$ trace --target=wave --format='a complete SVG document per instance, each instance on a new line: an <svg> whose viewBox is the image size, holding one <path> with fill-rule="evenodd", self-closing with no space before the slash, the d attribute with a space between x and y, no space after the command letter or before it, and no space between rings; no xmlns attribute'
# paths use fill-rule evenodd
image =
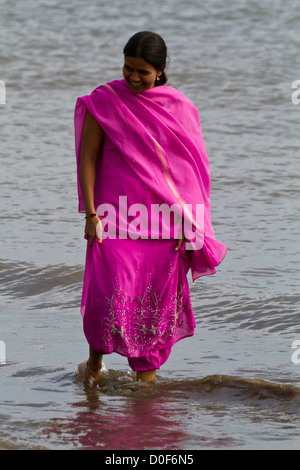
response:
<svg viewBox="0 0 300 470"><path fill-rule="evenodd" d="M60 367L30 367L13 374L13 378L26 380L27 385L32 382L31 394L37 394L37 399L28 401L26 396L14 402L9 401L9 406L15 410L14 416L0 415L3 424L0 435L0 449L79 449L140 449L178 449L221 448L245 448L251 439L252 447L277 444L276 435L283 439L283 425L293 423L285 432L286 445L297 440L299 423L300 387L292 383L282 383L255 378L230 375L210 375L200 378L171 378L158 375L154 383L148 384L135 381L135 373L108 368L101 376L97 387L91 387L82 381L82 367L71 373ZM111 426L116 421L118 426Z"/></svg>
<svg viewBox="0 0 300 470"><path fill-rule="evenodd" d="M150 384L146 383L137 382L133 372L125 372L112 369L107 370L106 367L99 380L96 390L101 394L144 397L149 395L153 398L157 397L163 400L165 396L171 401L179 398L192 401L201 399L201 402L209 400L222 401L223 403L230 401L241 401L248 404L252 401L256 402L266 400L273 401L275 405L279 403L289 405L300 405L300 387L290 383L284 383L268 381L261 379L218 374L210 375L200 378L170 379L163 378L158 375L156 381ZM75 380L84 384L83 375L84 363L80 363L75 372Z"/></svg>
<svg viewBox="0 0 300 470"><path fill-rule="evenodd" d="M1 276L0 293L2 301L9 302L28 298L32 308L41 308L51 306L65 308L67 303L70 308L70 299L72 299L72 306L78 306L79 298L81 294L81 289L83 277L83 267L78 265L70 266L62 264L53 265L49 264L41 266L31 263L0 260L0 270ZM44 299L47 292L47 300Z"/></svg>

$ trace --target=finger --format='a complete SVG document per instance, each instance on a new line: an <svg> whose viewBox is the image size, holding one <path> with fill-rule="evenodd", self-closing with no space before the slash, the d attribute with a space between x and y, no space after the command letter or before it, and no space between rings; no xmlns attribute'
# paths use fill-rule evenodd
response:
<svg viewBox="0 0 300 470"><path fill-rule="evenodd" d="M175 249L176 251L179 250L180 247L182 243L185 239L185 237L183 234L182 238L177 240L177 243Z"/></svg>
<svg viewBox="0 0 300 470"><path fill-rule="evenodd" d="M179 250L180 246L181 246L182 240L181 239L177 240L177 241L175 249L176 251Z"/></svg>
<svg viewBox="0 0 300 470"><path fill-rule="evenodd" d="M96 227L96 231L97 237L99 243L102 243L102 236L103 230L101 221L99 221Z"/></svg>

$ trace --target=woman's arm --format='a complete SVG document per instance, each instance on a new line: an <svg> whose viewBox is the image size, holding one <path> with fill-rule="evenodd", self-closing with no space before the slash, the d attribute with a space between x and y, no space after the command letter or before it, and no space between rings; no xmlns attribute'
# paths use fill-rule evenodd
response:
<svg viewBox="0 0 300 470"><path fill-rule="evenodd" d="M94 190L96 175L96 162L100 147L103 139L104 133L99 124L89 111L87 111L83 130L81 151L81 155L79 171L80 182L84 201L86 215L96 212L94 205ZM96 233L96 227L100 220L97 216L94 216L86 219L85 233L89 240L89 245L92 246Z"/></svg>

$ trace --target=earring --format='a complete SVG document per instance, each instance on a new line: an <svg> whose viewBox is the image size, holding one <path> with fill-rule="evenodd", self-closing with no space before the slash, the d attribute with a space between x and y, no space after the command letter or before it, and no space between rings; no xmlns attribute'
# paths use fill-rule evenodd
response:
<svg viewBox="0 0 300 470"><path fill-rule="evenodd" d="M160 76L157 76L156 79L158 82L160 80Z"/></svg>

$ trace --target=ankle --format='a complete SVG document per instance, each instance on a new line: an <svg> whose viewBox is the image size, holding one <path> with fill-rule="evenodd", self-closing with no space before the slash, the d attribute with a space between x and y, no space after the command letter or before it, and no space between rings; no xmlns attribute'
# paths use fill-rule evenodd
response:
<svg viewBox="0 0 300 470"><path fill-rule="evenodd" d="M96 366L93 364L92 363L90 359L87 362L87 366L92 370L90 371L97 372L102 369L102 363L100 359L100 364L99 364Z"/></svg>
<svg viewBox="0 0 300 470"><path fill-rule="evenodd" d="M102 354L95 351L90 347L89 348L89 356L88 365L93 372L95 372L99 371L100 368L101 370L102 363L102 359L103 355Z"/></svg>
<svg viewBox="0 0 300 470"><path fill-rule="evenodd" d="M150 370L146 371L138 371L136 374L137 381L146 382L146 383L153 382L155 379L156 374L156 370Z"/></svg>

